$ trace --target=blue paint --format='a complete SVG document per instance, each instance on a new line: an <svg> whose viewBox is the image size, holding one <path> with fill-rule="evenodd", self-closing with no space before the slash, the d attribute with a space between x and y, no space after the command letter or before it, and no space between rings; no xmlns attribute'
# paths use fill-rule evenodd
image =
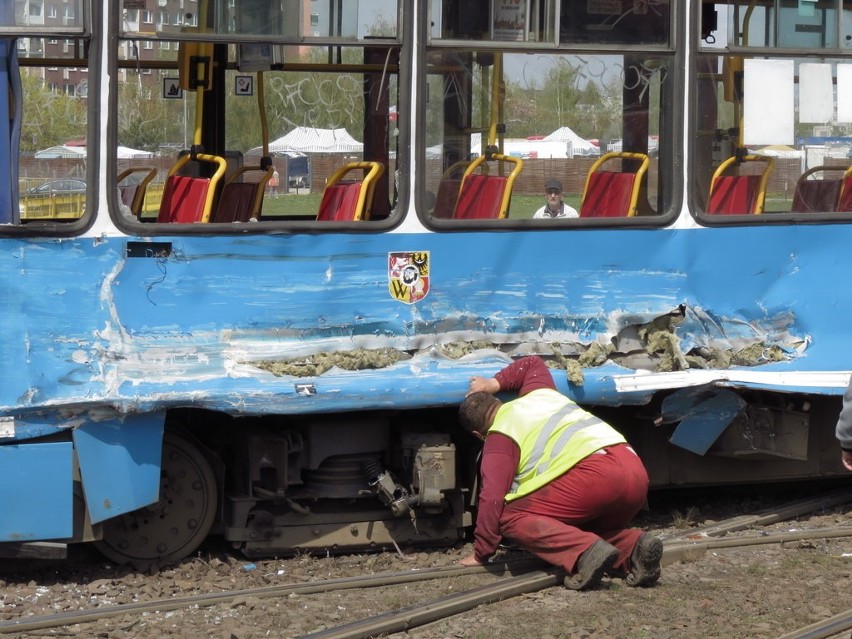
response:
<svg viewBox="0 0 852 639"><path fill-rule="evenodd" d="M73 533L72 486L73 451L70 443L41 443L0 446L0 465L3 477L0 487L0 541L17 542L69 538Z"/></svg>
<svg viewBox="0 0 852 639"><path fill-rule="evenodd" d="M685 399L682 393L667 397L663 404L663 417L668 421L679 422L669 441L673 444L703 456L747 404L744 399L732 391L726 389L718 390L704 388L700 393L691 393L686 406L674 407L680 400Z"/></svg>
<svg viewBox="0 0 852 639"><path fill-rule="evenodd" d="M120 238L39 241L8 240L0 258L9 305L0 322L7 344L0 356L0 406L9 415L44 406L106 404L123 411L152 410L189 404L240 414L324 412L389 406L414 407L454 403L461 397L464 377L494 369L489 360L457 362L439 358L429 348L457 338L547 344L557 341L608 342L623 326L647 322L682 306L688 310L684 324L676 329L685 349L703 343L730 344L761 338L788 351L789 360L756 367L765 372L849 371L846 320L852 301L826 274L852 269L845 247L851 234L845 225L667 230L613 230L397 235L340 235L164 238L174 243L175 257L164 260L125 257L125 241ZM360 346L387 346L421 354L385 370L329 373L313 381L319 389L315 397L299 397L293 390L294 378L275 377L246 363L253 360L282 358L329 349L349 350ZM395 301L387 291L388 251L430 250L433 285L426 299L413 306ZM616 380L635 373L618 365L586 370L584 386L565 389L582 401L606 404L645 403L654 391L617 391ZM839 394L842 386L803 386L815 392Z"/></svg>
<svg viewBox="0 0 852 639"><path fill-rule="evenodd" d="M159 497L161 457L164 417L164 413L150 413L89 422L73 430L73 440L77 452L84 491L92 523L97 523L109 518L133 511L157 501Z"/></svg>

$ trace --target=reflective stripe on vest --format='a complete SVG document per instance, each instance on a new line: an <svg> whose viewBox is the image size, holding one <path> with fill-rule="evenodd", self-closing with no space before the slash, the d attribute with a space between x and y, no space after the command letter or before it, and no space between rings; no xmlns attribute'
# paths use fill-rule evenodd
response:
<svg viewBox="0 0 852 639"><path fill-rule="evenodd" d="M582 459L602 448L625 441L621 434L556 391L549 389L539 389L500 407L490 430L501 433L513 439L520 447L520 460L510 492L506 496L506 500L512 500L530 493L566 472Z"/></svg>

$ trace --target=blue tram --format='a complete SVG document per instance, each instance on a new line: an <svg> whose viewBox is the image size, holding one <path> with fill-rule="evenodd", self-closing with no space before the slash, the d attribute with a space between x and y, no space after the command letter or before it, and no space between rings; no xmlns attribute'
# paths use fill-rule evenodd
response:
<svg viewBox="0 0 852 639"><path fill-rule="evenodd" d="M852 212L851 3L839 0L700 1L418 0L411 2L256 0L1 1L0 6L0 281L2 285L0 372L0 553L13 557L92 541L109 559L148 566L181 560L214 534L249 556L448 544L464 539L475 509L475 442L460 432L455 413L472 375L492 375L514 357L537 353L549 362L560 389L622 430L647 463L654 487L828 477L842 472L832 432L852 362L846 319L852 304L842 280L851 272ZM532 219L548 180L557 179L576 217ZM85 182L85 191L36 193L41 184L61 177Z"/></svg>

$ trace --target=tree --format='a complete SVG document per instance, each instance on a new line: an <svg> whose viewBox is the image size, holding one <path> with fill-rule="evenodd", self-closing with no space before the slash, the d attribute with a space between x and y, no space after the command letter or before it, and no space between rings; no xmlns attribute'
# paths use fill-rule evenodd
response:
<svg viewBox="0 0 852 639"><path fill-rule="evenodd" d="M621 83L615 79L604 85L598 81L589 81L579 58L561 58L546 71L540 80L508 80L506 87L506 113L505 120L511 137L526 137L534 135L546 135L566 125L583 138L597 138L606 136L617 125L621 112Z"/></svg>
<svg viewBox="0 0 852 639"><path fill-rule="evenodd" d="M194 93L185 94L182 100L163 99L159 94L160 86L141 81L141 76L119 84L118 137L120 144L134 148L155 152L164 144L184 141L184 106L188 107L186 113L190 137L190 144L195 110ZM188 100L185 106L183 100Z"/></svg>
<svg viewBox="0 0 852 639"><path fill-rule="evenodd" d="M61 145L72 139L86 139L86 112L85 101L78 98L54 91L46 87L42 77L34 70L24 69L21 73L22 88L24 99L23 117L20 146L22 152L32 152L52 146Z"/></svg>

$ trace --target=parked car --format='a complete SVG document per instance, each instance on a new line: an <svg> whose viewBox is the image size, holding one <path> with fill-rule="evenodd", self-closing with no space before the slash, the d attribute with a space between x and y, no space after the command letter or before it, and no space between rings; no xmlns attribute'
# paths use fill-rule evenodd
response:
<svg viewBox="0 0 852 639"><path fill-rule="evenodd" d="M33 196L60 195L78 193L85 193L87 184L83 181L75 179L54 179L43 183L26 191L25 196Z"/></svg>
<svg viewBox="0 0 852 639"><path fill-rule="evenodd" d="M19 202L19 213L22 221L41 220L72 220L79 219L85 211L85 202L86 184L83 180L65 178L49 180L22 193Z"/></svg>

